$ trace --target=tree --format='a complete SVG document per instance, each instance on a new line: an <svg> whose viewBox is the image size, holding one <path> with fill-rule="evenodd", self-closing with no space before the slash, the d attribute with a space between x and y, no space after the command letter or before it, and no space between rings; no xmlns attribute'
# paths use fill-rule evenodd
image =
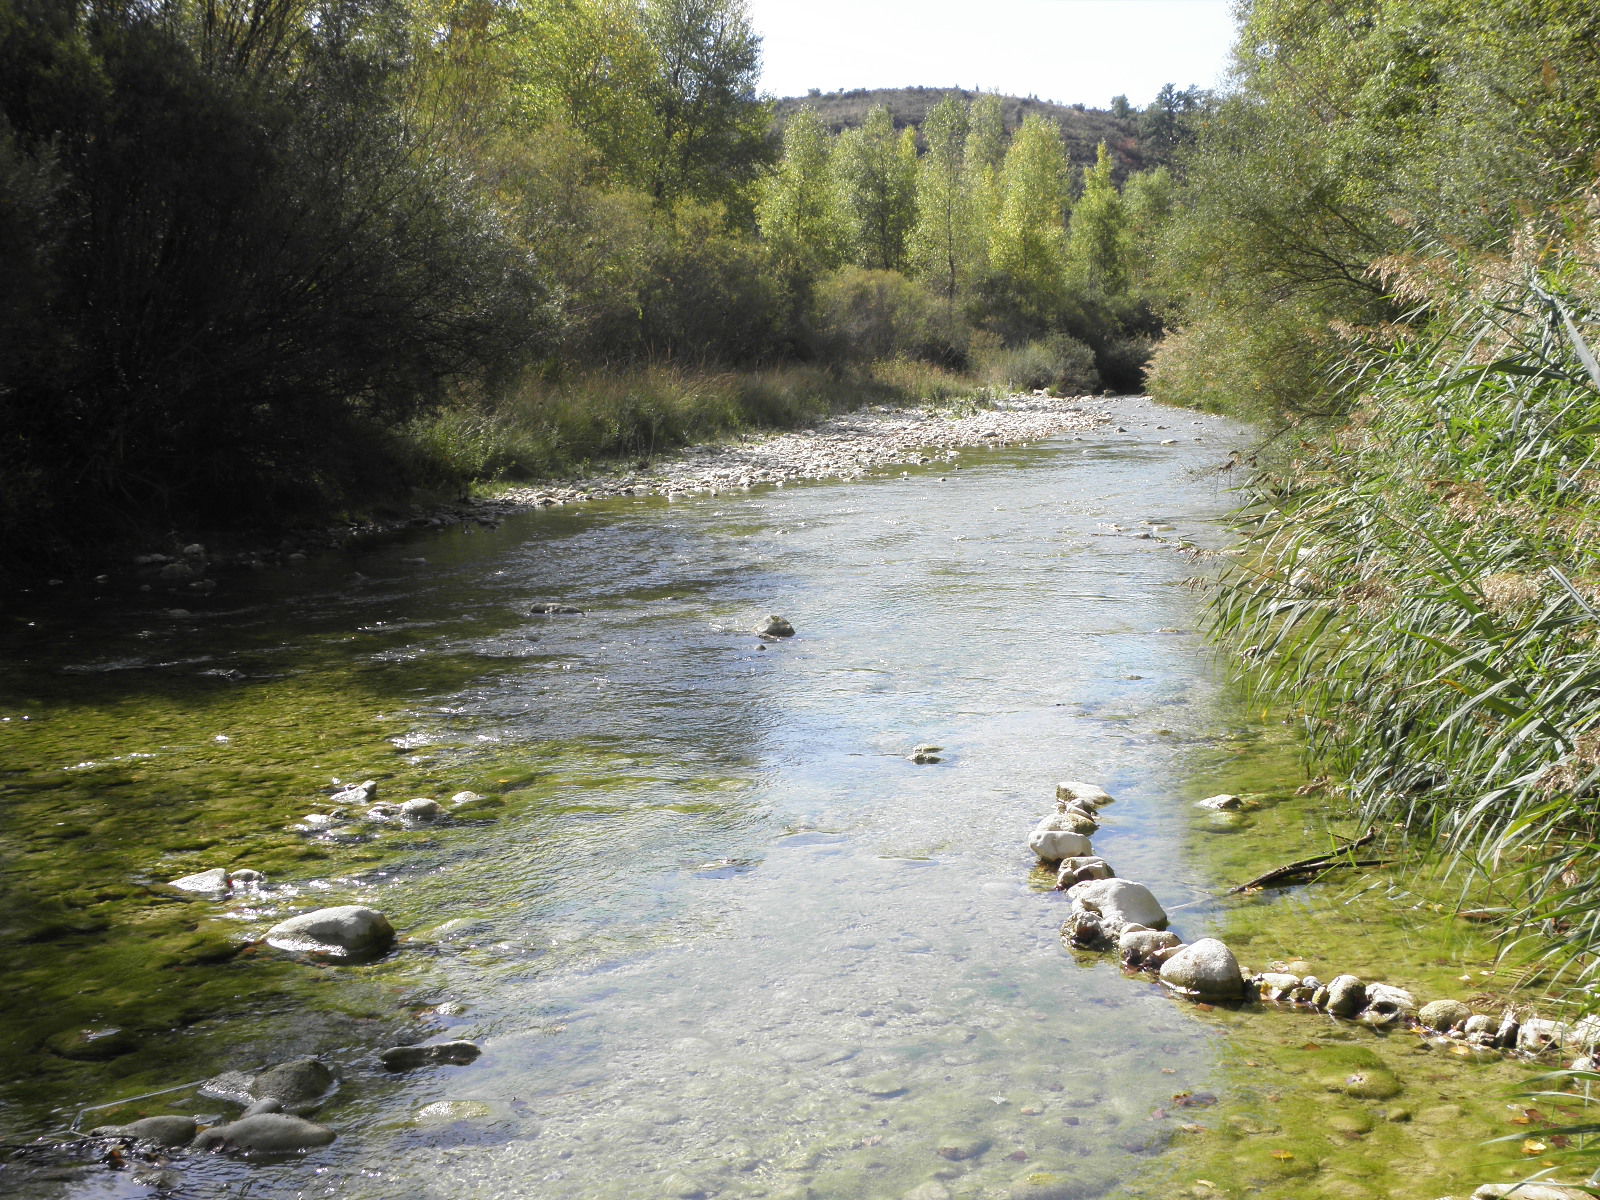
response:
<svg viewBox="0 0 1600 1200"><path fill-rule="evenodd" d="M1000 210L990 238L992 268L995 274L996 300L1005 304L1012 314L1014 337L1047 329L1061 310L1066 274L1066 217L1070 207L1069 164L1058 124L1041 116L1030 113L1012 139L1000 173Z"/></svg>
<svg viewBox="0 0 1600 1200"><path fill-rule="evenodd" d="M918 170L916 196L916 219L909 243L916 275L927 283L950 303L969 286L979 256L978 233L974 223L974 206L965 154L968 131L968 110L955 96L947 96L928 114L922 129L926 150Z"/></svg>
<svg viewBox="0 0 1600 1200"><path fill-rule="evenodd" d="M1095 167L1085 172L1083 193L1073 206L1067 251L1071 276L1091 292L1108 297L1120 296L1127 288L1130 248L1127 215L1113 179L1113 165L1107 144L1100 142Z"/></svg>
<svg viewBox="0 0 1600 1200"><path fill-rule="evenodd" d="M877 270L898 270L904 265L907 236L914 221L917 161L914 130L908 128L903 136L896 134L891 113L886 105L874 106L861 127L844 131L839 137L833 153L833 165L843 211L849 226L853 255L858 265Z"/></svg>
<svg viewBox="0 0 1600 1200"><path fill-rule="evenodd" d="M830 168L831 148L826 130L815 111L807 105L791 116L784 129L782 154L777 166L758 187L757 216L760 232L781 272L791 278L812 277L845 261L847 236Z"/></svg>
<svg viewBox="0 0 1600 1200"><path fill-rule="evenodd" d="M769 105L759 100L760 41L750 24L742 0L644 0L643 25L658 57L658 69L646 93L655 123L650 158L648 188L659 203L669 204L681 198L722 203L742 215L748 212L748 187L768 160Z"/></svg>

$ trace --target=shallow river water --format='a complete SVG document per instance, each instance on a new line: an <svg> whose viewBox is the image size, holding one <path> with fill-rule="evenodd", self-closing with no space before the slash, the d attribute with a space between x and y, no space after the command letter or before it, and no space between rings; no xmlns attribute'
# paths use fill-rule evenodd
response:
<svg viewBox="0 0 1600 1200"><path fill-rule="evenodd" d="M1404 952L1396 982L1444 982L1487 965L1469 940L1420 935L1395 896L1311 891L1229 906L1217 892L1264 866L1322 848L1320 818L1301 805L1235 834L1198 825L1192 801L1220 790L1291 792L1301 778L1283 738L1238 710L1196 628L1199 564L1172 544L1226 545L1227 458L1248 436L1219 419L1121 401L1115 427L1033 446L998 448L871 479L672 499L621 499L527 514L493 529L416 536L227 585L205 601L155 596L20 607L7 628L0 677L0 833L6 845L1 1112L10 1145L146 1114L236 1112L187 1090L119 1101L311 1052L338 1066L343 1085L317 1117L339 1131L332 1147L277 1164L182 1155L165 1164L0 1167L0 1192L69 1197L877 1197L1432 1196L1471 1189L1462 1148L1502 1129L1510 1068L1455 1064L1303 1014L1200 1011L1104 960L1074 960L1057 941L1065 903L1031 867L1024 840L1063 777L1096 781L1118 796L1094 845L1123 875L1152 885L1183 936L1235 935L1250 967L1340 941L1339 970ZM396 953L368 967L313 966L246 943L292 911L353 901L384 909L403 936ZM364 827L334 838L290 830L341 782L370 778L391 801L474 789L500 803L432 828ZM1349 1101L1300 1059L1322 1054L1334 1076L1371 1053L1427 1064L1426 1098ZM162 882L215 865L264 869L274 885L262 899L229 903L174 895ZM469 1037L485 1050L474 1064L388 1076L375 1060L386 1044ZM746 631L769 611L789 617L799 636L765 644ZM584 615L529 615L542 600L575 604ZM936 764L907 759L922 742L944 747Z"/></svg>

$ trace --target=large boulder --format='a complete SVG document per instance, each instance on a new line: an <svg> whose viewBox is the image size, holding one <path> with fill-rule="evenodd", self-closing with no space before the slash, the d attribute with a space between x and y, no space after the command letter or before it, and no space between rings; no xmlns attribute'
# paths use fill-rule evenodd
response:
<svg viewBox="0 0 1600 1200"><path fill-rule="evenodd" d="M1226 945L1217 939L1205 938L1184 947L1163 963L1160 974L1161 982L1175 992L1188 998L1201 1001L1223 1001L1241 999L1245 992L1245 981L1238 962Z"/></svg>
<svg viewBox="0 0 1600 1200"><path fill-rule="evenodd" d="M224 1151L250 1155L274 1155L299 1153L331 1143L336 1136L333 1130L298 1117L279 1113L264 1113L206 1129L195 1138L193 1146L201 1150Z"/></svg>
<svg viewBox="0 0 1600 1200"><path fill-rule="evenodd" d="M1076 884L1066 891L1074 907L1097 914L1104 925L1120 929L1125 926L1136 925L1151 929L1165 929L1169 922L1167 915L1150 890L1141 884L1121 879L1112 878L1092 880Z"/></svg>
<svg viewBox="0 0 1600 1200"><path fill-rule="evenodd" d="M1592 1192L1579 1186L1569 1186L1545 1183L1524 1183L1516 1184L1494 1183L1480 1186L1472 1194L1472 1200L1592 1200Z"/></svg>
<svg viewBox="0 0 1600 1200"><path fill-rule="evenodd" d="M396 934L388 919L379 911L362 905L346 905L315 910L280 922L268 931L266 939L270 946L298 953L307 953L347 962L362 961L380 957L392 947Z"/></svg>

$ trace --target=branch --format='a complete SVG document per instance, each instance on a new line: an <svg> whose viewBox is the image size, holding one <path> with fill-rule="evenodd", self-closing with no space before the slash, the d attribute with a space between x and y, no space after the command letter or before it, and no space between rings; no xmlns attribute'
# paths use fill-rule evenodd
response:
<svg viewBox="0 0 1600 1200"><path fill-rule="evenodd" d="M1336 851L1316 855L1275 868L1247 882L1230 889L1227 894L1231 895L1261 888L1270 884L1343 866L1360 867L1385 865L1388 860L1374 859L1349 860L1345 855L1355 848L1369 844L1375 840L1377 833L1370 831L1361 837L1348 843Z"/></svg>

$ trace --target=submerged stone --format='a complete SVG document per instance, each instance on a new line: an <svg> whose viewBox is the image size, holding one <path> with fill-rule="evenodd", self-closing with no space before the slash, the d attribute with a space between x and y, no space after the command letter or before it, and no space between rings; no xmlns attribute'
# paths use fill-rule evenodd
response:
<svg viewBox="0 0 1600 1200"><path fill-rule="evenodd" d="M481 1048L469 1041L460 1040L433 1045L392 1047L381 1052L380 1061L387 1071L401 1072L439 1064L466 1065L476 1060L481 1054Z"/></svg>
<svg viewBox="0 0 1600 1200"><path fill-rule="evenodd" d="M322 1099L330 1090L336 1081L333 1071L318 1059L309 1057L276 1065L258 1074L251 1082L249 1094L258 1099L275 1099L288 1109L310 1105Z"/></svg>
<svg viewBox="0 0 1600 1200"><path fill-rule="evenodd" d="M124 1125L98 1127L90 1131L92 1136L131 1138L170 1147L188 1145L196 1137L197 1125L193 1119L176 1115L167 1115L140 1119Z"/></svg>
<svg viewBox="0 0 1600 1200"><path fill-rule="evenodd" d="M296 1116L284 1114L266 1113L242 1118L231 1123L206 1129L197 1136L193 1144L196 1149L252 1155L270 1155L299 1153L332 1143L336 1136L333 1130Z"/></svg>

